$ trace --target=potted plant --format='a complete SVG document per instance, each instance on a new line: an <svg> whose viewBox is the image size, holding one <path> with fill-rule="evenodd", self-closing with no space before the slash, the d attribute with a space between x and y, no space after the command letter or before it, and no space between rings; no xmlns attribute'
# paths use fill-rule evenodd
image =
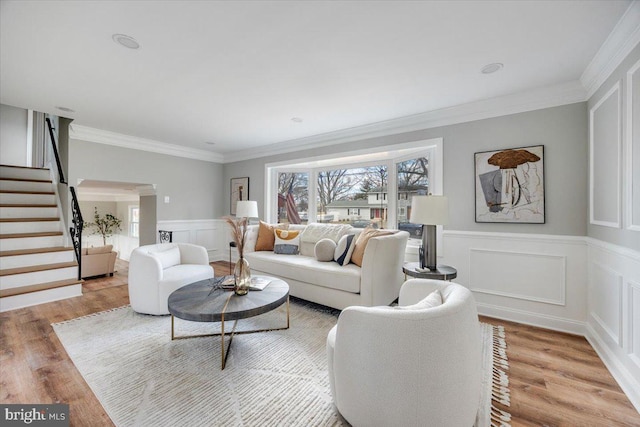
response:
<svg viewBox="0 0 640 427"><path fill-rule="evenodd" d="M109 213L102 215L98 213L97 207L94 207L94 221L86 224L86 226L94 229L93 234L100 234L103 239L103 245L107 246L106 245L106 238L111 236L117 231L121 231L121 226L122 220Z"/></svg>

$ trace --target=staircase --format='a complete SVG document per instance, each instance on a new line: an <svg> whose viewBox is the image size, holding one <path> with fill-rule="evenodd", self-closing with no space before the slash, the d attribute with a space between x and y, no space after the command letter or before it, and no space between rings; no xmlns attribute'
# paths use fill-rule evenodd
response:
<svg viewBox="0 0 640 427"><path fill-rule="evenodd" d="M78 280L78 266L75 259L73 247L64 246L65 238L57 200L49 170L14 166L0 165L0 312L82 295L82 280Z"/></svg>

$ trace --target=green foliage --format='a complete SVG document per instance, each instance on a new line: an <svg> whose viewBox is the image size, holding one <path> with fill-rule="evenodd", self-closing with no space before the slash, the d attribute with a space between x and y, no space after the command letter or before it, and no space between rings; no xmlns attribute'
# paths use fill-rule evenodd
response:
<svg viewBox="0 0 640 427"><path fill-rule="evenodd" d="M109 213L101 216L98 212L97 207L94 207L94 221L89 223L84 224L88 227L93 228L92 234L100 234L103 239L103 245L106 245L106 238L112 236L116 231L120 231L121 229L122 220L116 217Z"/></svg>

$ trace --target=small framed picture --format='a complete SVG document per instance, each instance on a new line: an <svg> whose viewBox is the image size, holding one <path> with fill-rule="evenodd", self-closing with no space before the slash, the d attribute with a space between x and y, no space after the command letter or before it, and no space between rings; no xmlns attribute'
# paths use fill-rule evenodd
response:
<svg viewBox="0 0 640 427"><path fill-rule="evenodd" d="M235 216L236 212L236 206L238 201L244 201L249 200L249 177L242 177L240 178L232 178L230 182L230 214Z"/></svg>
<svg viewBox="0 0 640 427"><path fill-rule="evenodd" d="M544 151L544 145L533 146L475 153L475 221L479 223L528 223L541 224L545 223Z"/></svg>

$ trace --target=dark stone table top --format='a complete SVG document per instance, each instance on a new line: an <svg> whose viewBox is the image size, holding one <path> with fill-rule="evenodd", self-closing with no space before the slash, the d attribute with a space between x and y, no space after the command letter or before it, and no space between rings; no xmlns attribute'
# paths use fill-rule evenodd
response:
<svg viewBox="0 0 640 427"><path fill-rule="evenodd" d="M213 289L216 279L207 279L190 284L176 290L169 296L168 303L169 312L174 316L185 320L201 322L219 322L222 318L222 313L225 306L224 321L248 318L271 311L286 302L289 294L289 287L287 283L274 277L262 276L272 280L262 291L250 291L245 295L241 296L235 295L233 290Z"/></svg>

